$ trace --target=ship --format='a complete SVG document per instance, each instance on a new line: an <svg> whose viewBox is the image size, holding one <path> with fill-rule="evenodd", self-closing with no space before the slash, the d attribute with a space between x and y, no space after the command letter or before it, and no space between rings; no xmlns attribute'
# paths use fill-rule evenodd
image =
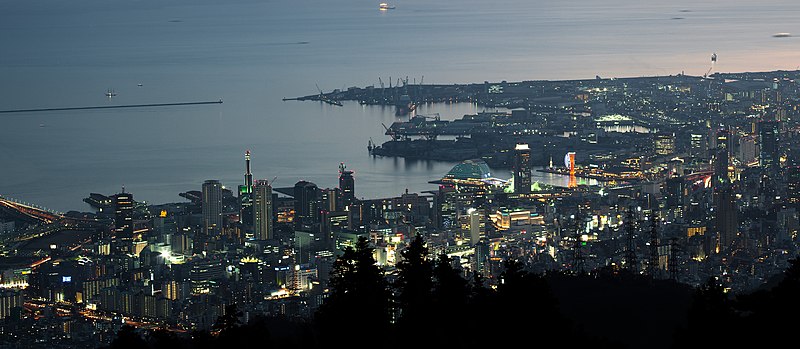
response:
<svg viewBox="0 0 800 349"><path fill-rule="evenodd" d="M409 95L405 94L400 96L397 100L395 104L396 110L396 116L402 116L407 115L415 110L416 106L411 99Z"/></svg>
<svg viewBox="0 0 800 349"><path fill-rule="evenodd" d="M112 89L108 89L105 94L108 98L112 98L117 95L115 91Z"/></svg>
<svg viewBox="0 0 800 349"><path fill-rule="evenodd" d="M381 3L379 4L379 8L381 11L385 11L391 9L395 9L395 7L394 5L390 5L387 3Z"/></svg>

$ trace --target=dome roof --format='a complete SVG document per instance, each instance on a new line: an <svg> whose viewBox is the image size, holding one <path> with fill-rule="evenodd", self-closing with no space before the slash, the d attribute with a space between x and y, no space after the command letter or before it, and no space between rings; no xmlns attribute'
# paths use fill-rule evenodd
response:
<svg viewBox="0 0 800 349"><path fill-rule="evenodd" d="M486 179L491 177L491 171L486 162L480 159L475 159L473 160L466 160L455 166L445 175L444 179L456 179L460 180L479 179Z"/></svg>

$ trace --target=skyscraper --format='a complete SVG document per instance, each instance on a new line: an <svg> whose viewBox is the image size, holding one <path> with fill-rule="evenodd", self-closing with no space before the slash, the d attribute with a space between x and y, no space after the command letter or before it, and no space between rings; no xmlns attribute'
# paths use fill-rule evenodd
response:
<svg viewBox="0 0 800 349"><path fill-rule="evenodd" d="M726 251L730 249L734 240L738 233L738 209L736 205L732 182L729 175L730 155L730 147L731 143L729 130L724 129L717 132L715 153L714 160L714 171L712 187L713 193L714 215L714 222L715 230L719 238L720 251Z"/></svg>
<svg viewBox="0 0 800 349"><path fill-rule="evenodd" d="M662 133L656 136L655 141L655 153L658 155L669 155L674 153L675 147L675 138L673 134Z"/></svg>
<svg viewBox="0 0 800 349"><path fill-rule="evenodd" d="M239 195L241 211L240 212L240 220L242 224L249 227L254 225L253 210L252 206L253 204L253 176L251 172L250 159L250 152L248 149L245 154L246 169L244 179L244 185L239 186Z"/></svg>
<svg viewBox="0 0 800 349"><path fill-rule="evenodd" d="M786 169L787 196L787 202L791 205L795 207L800 208L800 188L800 166L791 166Z"/></svg>
<svg viewBox="0 0 800 349"><path fill-rule="evenodd" d="M735 196L731 185L724 185L714 191L715 226L716 230L719 235L719 243L721 251L726 251L731 248L734 240L738 234L738 209L735 200Z"/></svg>
<svg viewBox="0 0 800 349"><path fill-rule="evenodd" d="M254 218L254 235L257 240L268 240L273 238L273 219L272 188L268 180L257 180L253 189L253 212L252 214Z"/></svg>
<svg viewBox="0 0 800 349"><path fill-rule="evenodd" d="M133 214L133 196L129 193L125 193L124 187L122 192L113 196L115 208L115 230L120 238L131 239L133 236L133 224L132 220Z"/></svg>
<svg viewBox="0 0 800 349"><path fill-rule="evenodd" d="M348 206L354 203L355 198L354 187L354 182L353 171L347 170L344 163L340 163L339 170L339 189L341 193L341 206L344 207Z"/></svg>
<svg viewBox="0 0 800 349"><path fill-rule="evenodd" d="M530 193L531 189L531 171L530 160L531 152L528 144L517 144L515 148L513 168L513 176L515 193L525 194L526 193Z"/></svg>
<svg viewBox="0 0 800 349"><path fill-rule="evenodd" d="M730 163L730 134L728 130L723 129L716 132L716 147L714 153L714 174L712 187L718 187L722 185L730 184L728 170Z"/></svg>
<svg viewBox="0 0 800 349"><path fill-rule="evenodd" d="M305 227L309 227L318 222L319 213L318 206L318 188L316 184L301 180L294 185L295 212L294 221L296 229L301 230Z"/></svg>
<svg viewBox="0 0 800 349"><path fill-rule="evenodd" d="M779 135L779 126L778 122L772 121L761 121L758 126L759 130L759 146L760 150L759 155L759 165L766 170L773 172L777 170L780 158L778 137Z"/></svg>
<svg viewBox="0 0 800 349"><path fill-rule="evenodd" d="M223 227L222 204L222 184L217 180L206 180L202 186L202 211L204 226L204 232L206 236L216 236L220 234Z"/></svg>

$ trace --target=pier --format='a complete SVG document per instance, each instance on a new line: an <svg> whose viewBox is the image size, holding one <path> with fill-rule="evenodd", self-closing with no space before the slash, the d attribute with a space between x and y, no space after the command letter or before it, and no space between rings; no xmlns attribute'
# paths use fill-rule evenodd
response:
<svg viewBox="0 0 800 349"><path fill-rule="evenodd" d="M197 105L220 104L224 103L221 98L217 101L184 102L168 103L136 104L126 105L96 106L69 107L49 108L20 109L8 110L0 110L0 114L11 113L45 112L50 111L65 111L82 110L105 109L141 108L146 107L157 107L180 106Z"/></svg>

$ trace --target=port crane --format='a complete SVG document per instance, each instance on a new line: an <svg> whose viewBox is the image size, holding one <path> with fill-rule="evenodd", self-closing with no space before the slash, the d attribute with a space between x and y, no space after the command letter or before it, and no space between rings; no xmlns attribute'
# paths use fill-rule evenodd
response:
<svg viewBox="0 0 800 349"><path fill-rule="evenodd" d="M398 140L398 136L394 131L389 128L383 123L381 123L381 124L385 130L385 134L390 136L392 139L392 141L396 141Z"/></svg>
<svg viewBox="0 0 800 349"><path fill-rule="evenodd" d="M318 85L319 84L315 84L318 90L319 94L317 99L322 102L338 106L344 106L339 101L331 99L325 95Z"/></svg>

